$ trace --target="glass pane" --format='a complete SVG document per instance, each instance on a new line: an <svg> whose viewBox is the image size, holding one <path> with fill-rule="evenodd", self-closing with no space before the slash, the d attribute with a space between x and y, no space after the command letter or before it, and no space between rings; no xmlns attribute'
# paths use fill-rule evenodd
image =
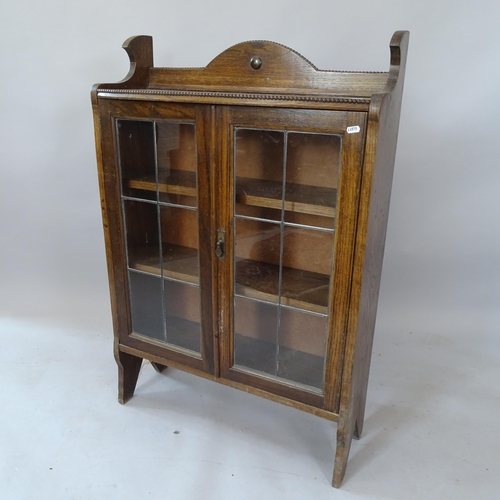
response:
<svg viewBox="0 0 500 500"><path fill-rule="evenodd" d="M145 274L129 270L130 302L132 326L132 331L158 340L164 340L164 324L162 300L162 285L160 277Z"/></svg>
<svg viewBox="0 0 500 500"><path fill-rule="evenodd" d="M195 210L165 206L160 206L160 218L162 249L162 269L164 280L164 285L167 343L201 353L200 300L199 277L198 226L198 212Z"/></svg>
<svg viewBox="0 0 500 500"><path fill-rule="evenodd" d="M235 290L234 317L235 325L234 348L235 363L241 368L256 370L316 392L323 388L325 353L330 296L330 280L332 269L335 217L340 160L341 136L323 134L237 129L235 136L236 146L235 159Z"/></svg>
<svg viewBox="0 0 500 500"><path fill-rule="evenodd" d="M282 210L275 209L251 205L247 205L240 203L237 206L238 215L251 218L261 219L279 222L281 220Z"/></svg>
<svg viewBox="0 0 500 500"><path fill-rule="evenodd" d="M201 320L200 309L200 287L164 279L165 310L166 316L166 339L168 343L199 353L201 352L201 329L200 324Z"/></svg>
<svg viewBox="0 0 500 500"><path fill-rule="evenodd" d="M340 160L341 137L336 135L289 132L287 136L287 153L285 199L285 221L294 222L292 213L308 214L333 218L329 226L333 230L333 220L336 205Z"/></svg>
<svg viewBox="0 0 500 500"><path fill-rule="evenodd" d="M300 225L327 229L332 230L334 229L335 221L335 217L312 215L298 212L284 211L284 220L291 224L296 224Z"/></svg>
<svg viewBox="0 0 500 500"><path fill-rule="evenodd" d="M323 384L325 352L326 347L327 317L312 314L281 306L280 317L278 369L277 376L302 384L321 389Z"/></svg>
<svg viewBox="0 0 500 500"><path fill-rule="evenodd" d="M279 281L280 245L280 225L252 220L236 219L235 224L236 228L235 245L235 294L276 303L278 303Z"/></svg>
<svg viewBox="0 0 500 500"><path fill-rule="evenodd" d="M196 168L197 164L195 130L195 125L175 122L156 122L157 138L158 186L160 202L192 206L197 206Z"/></svg>
<svg viewBox="0 0 500 500"><path fill-rule="evenodd" d="M282 283L281 288L282 294L281 303L290 306L318 313L327 314L329 297L330 277L332 266L333 240L333 233L311 229L284 226Z"/></svg>
<svg viewBox="0 0 500 500"><path fill-rule="evenodd" d="M283 181L284 137L284 132L263 130L239 129L235 133L235 163L236 167L235 182L236 214L245 215L245 205L276 209L268 212L267 217L277 220L281 219Z"/></svg>
<svg viewBox="0 0 500 500"><path fill-rule="evenodd" d="M191 283L199 283L198 227L197 218L198 212L194 210L164 206L160 206L160 218L162 249L162 262L163 276Z"/></svg>
<svg viewBox="0 0 500 500"><path fill-rule="evenodd" d="M201 351L201 333L199 271L197 195L196 181L197 161L194 125L171 121L152 122L132 120L117 120L116 132L119 145L123 211L126 234L127 260L129 270L130 307L133 332L140 334L192 351L198 358Z"/></svg>
<svg viewBox="0 0 500 500"><path fill-rule="evenodd" d="M235 329L234 346L235 364L303 385L318 389L322 389L327 328L327 319L333 246L333 233L310 229L286 226L281 230L282 225L236 219L236 244L235 300L234 313ZM243 299L241 295L258 300ZM280 246L282 249L280 267Z"/></svg>
<svg viewBox="0 0 500 500"><path fill-rule="evenodd" d="M234 344L234 364L276 376L277 336L277 306L243 298L236 297L234 304L235 327Z"/></svg>
<svg viewBox="0 0 500 500"><path fill-rule="evenodd" d="M159 231L158 228L158 210L156 204L129 200L123 200L126 232L126 238L128 265L131 268L150 273L159 275L161 274L160 259Z"/></svg>
<svg viewBox="0 0 500 500"><path fill-rule="evenodd" d="M144 199L156 200L156 185L154 139L154 123L149 121L117 120L117 131L119 147L119 158L122 181L122 194L126 196Z"/></svg>

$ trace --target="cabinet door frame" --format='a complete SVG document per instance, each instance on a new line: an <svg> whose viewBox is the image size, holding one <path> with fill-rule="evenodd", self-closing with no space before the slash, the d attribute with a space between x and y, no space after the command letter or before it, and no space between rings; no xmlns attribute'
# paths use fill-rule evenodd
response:
<svg viewBox="0 0 500 500"><path fill-rule="evenodd" d="M219 263L220 299L219 335L220 339L220 377L246 385L283 397L333 412L338 413L342 363L347 323L347 316L352 276L356 223L358 210L367 120L366 112L295 109L273 109L237 106L228 106L217 109L222 132L220 180L217 198L228 201L222 204L218 214L218 226L226 230L226 258ZM334 266L330 297L325 365L325 376L322 394L312 392L285 381L257 375L234 367L233 324L234 271L233 266L234 228L234 131L238 127L341 135L342 141L342 165L340 172L337 206L336 225L334 235ZM347 133L347 127L360 127L353 132Z"/></svg>
<svg viewBox="0 0 500 500"><path fill-rule="evenodd" d="M212 207L212 171L213 163L209 158L209 151L212 141L212 129L210 125L210 107L205 105L170 103L156 103L109 99L99 99L99 118L102 136L102 165L99 173L104 196L101 202L106 221L105 230L106 247L115 338L119 345L134 349L192 369L214 375L217 369L218 347L214 339L213 297L216 296L217 284L213 280L215 264L213 254L214 244L211 213ZM126 252L125 231L121 203L121 184L115 123L120 119L152 121L159 120L171 120L194 124L196 128L198 220L199 264L201 323L201 357L191 355L182 349L132 332Z"/></svg>

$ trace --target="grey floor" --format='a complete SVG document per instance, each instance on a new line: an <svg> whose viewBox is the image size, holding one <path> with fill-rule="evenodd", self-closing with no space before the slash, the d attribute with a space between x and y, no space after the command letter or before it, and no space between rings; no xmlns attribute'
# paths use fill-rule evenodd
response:
<svg viewBox="0 0 500 500"><path fill-rule="evenodd" d="M494 349L490 341L497 336L471 338L469 326L452 331L444 325L435 331L402 331L384 314L377 330L371 374L364 435L360 441L354 442L343 487L337 491L330 486L336 431L336 424L170 368L161 376L144 362L135 396L125 407L116 402L117 369L112 355L111 326L108 316L88 318L72 325L68 322L6 318L0 319L0 385L3 405L0 414L0 499L218 499L312 499L316 498L459 499L500 499L500 368L498 342Z"/></svg>

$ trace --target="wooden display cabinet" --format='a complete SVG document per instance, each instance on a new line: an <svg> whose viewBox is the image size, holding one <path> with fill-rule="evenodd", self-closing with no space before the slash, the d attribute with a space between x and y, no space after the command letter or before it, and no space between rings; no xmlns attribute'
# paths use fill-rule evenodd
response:
<svg viewBox="0 0 500 500"><path fill-rule="evenodd" d="M352 438L361 435L394 162L408 39L408 32L396 32L390 43L390 71L378 73L320 71L292 49L270 42L246 42L229 48L203 69L154 68L151 36L135 36L123 44L132 62L128 77L120 83L96 85L92 91L98 164L115 336L115 355L119 370L119 402L124 403L133 395L142 360L147 358L160 373L169 365L338 422L333 486L341 485Z"/></svg>

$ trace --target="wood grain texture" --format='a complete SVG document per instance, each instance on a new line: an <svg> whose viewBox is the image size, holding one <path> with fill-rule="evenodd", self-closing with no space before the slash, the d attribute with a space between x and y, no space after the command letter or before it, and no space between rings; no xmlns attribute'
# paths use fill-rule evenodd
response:
<svg viewBox="0 0 500 500"><path fill-rule="evenodd" d="M224 259L220 260L213 257L215 253L217 233L221 227L221 216L220 212L224 206L219 197L219 186L222 182L221 171L223 143L224 139L217 136L216 131L221 129L221 118L218 110L215 106L211 106L207 111L207 120L208 125L205 130L210 131L210 137L208 155L208 166L211 182L209 186L210 201L209 214L208 229L210 233L209 240L209 246L212 257L211 266L212 278L212 315L214 364L214 374L217 378L221 376L221 348L222 342L221 333L223 317L222 308L223 299L221 291L225 285L221 281L221 271L220 266L224 263Z"/></svg>
<svg viewBox="0 0 500 500"><path fill-rule="evenodd" d="M311 91L342 95L371 96L374 90L383 90L388 74L353 72L329 71L320 71L309 61L292 49L276 43L265 41L251 41L241 43L227 49L214 59L204 68L189 68L185 69L155 68L150 71L150 88L155 89L175 88L181 85L183 89L195 90L210 86L222 91L230 91L236 88L241 92L256 90L261 93L268 91L286 93L311 93ZM253 57L259 57L262 61L262 66L255 71L249 63Z"/></svg>
<svg viewBox="0 0 500 500"><path fill-rule="evenodd" d="M196 127L197 163L198 163L197 176L198 216L198 233L200 266L201 310L202 336L202 349L204 369L209 373L214 374L218 363L214 360L219 350L214 341L213 304L213 287L217 285L217 277L214 273L215 259L213 250L215 246L214 236L211 191L213 169L211 156L212 152L212 145L215 139L215 130L210 126L211 110L207 105L196 106L197 121Z"/></svg>
<svg viewBox="0 0 500 500"><path fill-rule="evenodd" d="M160 193L175 194L193 197L197 195L196 188L196 173L172 169L169 173L168 177L164 176L161 177L166 177L164 182L158 182L158 190ZM127 181L127 185L131 188L149 191L157 191L156 176L144 176L137 178L132 178Z"/></svg>
<svg viewBox="0 0 500 500"><path fill-rule="evenodd" d="M320 97L307 95L289 94L230 93L224 92L210 92L175 90L127 89L115 89L101 88L99 92L99 97L109 99L132 101L163 102L176 102L215 105L264 107L272 108L303 109L332 110L343 111L347 110L358 111L368 111L370 99L357 97L329 96Z"/></svg>
<svg viewBox="0 0 500 500"><path fill-rule="evenodd" d="M283 206L286 211L329 217L335 217L334 199L336 199L336 193L334 189L288 183L285 188L285 200L283 205L281 198L282 184L275 182L239 177L236 183L236 202L244 204L281 210ZM326 203L322 204L323 199Z"/></svg>
<svg viewBox="0 0 500 500"><path fill-rule="evenodd" d="M359 438L363 425L369 368L383 257L409 32L395 32L390 45L391 61L388 73L322 71L298 53L282 45L263 41L243 42L222 52L204 68L154 68L151 36L131 37L123 46L130 58L129 74L121 82L95 85L91 94L115 341L114 352L119 371L119 400L124 404L133 394L143 359L148 359L159 373L171 366L338 422L333 486L341 486L353 435ZM128 267L132 275L160 281L159 275L201 293L200 306L191 299L181 307L182 298L162 295L163 313L185 329L191 329L201 354L196 354L188 341L181 347L132 331ZM277 344L299 361L296 382L280 378L290 367L269 375L235 364L235 344L258 345L251 356L260 356L261 344L269 341L261 323L250 321L248 316L260 308L249 307L236 326L234 308L235 292L236 300L259 305L280 302L301 319L288 318L283 324L293 324ZM244 128L264 130L271 140L308 133L323 137L294 152L287 151L290 170L281 184L280 172L267 168L274 160L273 149L237 141L235 132ZM276 246L275 228L286 223L321 227L323 231L289 226L285 244ZM334 156L341 159L340 174L320 175L318 166ZM316 325L325 324L321 334L305 335L304 321L315 312ZM226 231L226 254L219 259L214 256L218 229ZM180 123L178 149L168 139L172 122ZM319 376L306 377L301 374L313 357ZM328 257L317 259L325 248L334 249L333 271ZM280 291L276 286L276 258L282 266ZM235 158L243 165L235 180ZM126 205L127 228L122 213L122 194ZM348 126L359 126L359 133L347 133ZM319 370L326 359L323 385ZM262 64L251 66L252 58L259 58ZM178 314L165 313L168 307L175 308ZM196 333L201 323L201 347ZM273 223L254 220L269 217Z"/></svg>
<svg viewBox="0 0 500 500"><path fill-rule="evenodd" d="M161 264L160 262L158 249L148 249L142 250L136 253L136 260L131 265L132 268L145 272L194 284L200 284L199 276L198 253L197 249L171 244L162 244L163 255Z"/></svg>
<svg viewBox="0 0 500 500"><path fill-rule="evenodd" d="M116 119L141 119L176 120L195 123L199 132L197 139L199 151L200 178L208 170L204 164L207 155L203 153L205 133L201 111L191 105L182 105L174 104L167 107L163 105L152 106L147 103L127 103L99 99L96 108L100 137L98 154L100 154L99 170L103 203L103 218L105 231L108 268L113 309L113 319L116 338L115 345L120 342L135 345L138 341L131 336L132 329L125 245L125 232L121 210L120 195L120 171L118 162L114 123ZM168 351L162 343L149 346L157 353L162 353L167 365L170 358L200 369L213 370L214 362L211 313L212 275L205 275L199 277L203 293L207 295L201 298L204 354L204 359L199 359L181 351ZM202 221L197 223L208 231L206 217L210 220L209 209L199 210ZM204 186L200 206L207 203L206 186ZM204 258L211 259L210 248ZM178 273L180 269L174 269L173 274ZM119 355L115 346L115 358ZM192 271L184 276L193 276ZM141 155L127 151L134 156ZM203 234L199 239L207 239ZM210 269L210 259L207 267ZM116 362L120 364L119 357Z"/></svg>
<svg viewBox="0 0 500 500"><path fill-rule="evenodd" d="M202 103L207 104L322 109L346 109L367 111L372 93L383 91L388 84L389 72L321 71L296 51L277 43L265 41L253 41L240 43L224 51L204 68L153 68L152 51L152 38L148 36L138 36L128 39L123 46L130 58L130 70L123 82L95 86L101 96L112 99ZM252 69L250 62L253 57L262 58L262 66L257 70Z"/></svg>
<svg viewBox="0 0 500 500"><path fill-rule="evenodd" d="M284 380L280 380L273 377L266 377L262 374L254 373L248 370L233 366L229 372L227 379L240 384L244 384L250 387L257 389L304 404L323 409L324 405L323 402L324 398L321 394L315 393L308 389L303 388L299 384L295 385L291 382Z"/></svg>
<svg viewBox="0 0 500 500"><path fill-rule="evenodd" d="M232 139L234 131L229 128L230 113L228 107L219 107L217 111L217 125L220 130L227 130L220 138L218 184L215 188L214 198L220 200L225 199L226 203L220 203L217 212L217 226L226 231L226 248L233 249L235 241L233 227L235 209L233 188L234 184L234 171L231 167L234 156L234 143ZM232 332L234 323L233 316L234 276L234 268L231 261L232 250L230 250L225 259L218 264L218 270L220 287L219 292L219 360L221 377L228 379L230 367L234 365L234 345Z"/></svg>
<svg viewBox="0 0 500 500"><path fill-rule="evenodd" d="M327 315L328 300L330 281L330 276L292 268L282 267L281 304ZM236 262L235 277L236 282L235 293L240 296L253 298L267 301L278 304L279 294L278 288L279 276L279 266L245 259Z"/></svg>
<svg viewBox="0 0 500 500"><path fill-rule="evenodd" d="M130 329L128 297L125 291L125 275L123 270L126 265L125 261L123 229L119 212L120 201L119 184L119 177L115 169L114 136L109 112L97 98L95 85L92 91L92 99L94 111L94 125L96 132L96 140L97 162L106 254L114 334L114 353L115 359L120 369L121 362L118 349L119 339Z"/></svg>
<svg viewBox="0 0 500 500"><path fill-rule="evenodd" d="M352 438L354 434L359 438L362 432L367 387L380 282L394 166L401 104L409 36L408 32L395 32L390 45L391 55L390 82L383 93L374 95L370 109L368 125L356 243L352 289L342 375L342 383L334 474L332 483L334 487L339 487L343 479Z"/></svg>
<svg viewBox="0 0 500 500"><path fill-rule="evenodd" d="M336 197L336 190L329 188L319 188L315 186L302 185L289 183L286 187L286 196L284 207L286 211L329 217L335 217L334 201ZM239 177L237 181L236 201L243 204L267 208L282 209L281 197L281 184L275 182ZM155 176L144 176L127 180L127 186L134 189L153 191L157 190L161 193L174 194L192 197L196 195L196 176L194 172L171 170L168 176L164 182L159 182L157 187ZM320 200L327 200L327 205L322 205Z"/></svg>
<svg viewBox="0 0 500 500"><path fill-rule="evenodd" d="M117 362L118 366L118 401L122 404L124 404L132 398L137 382L143 359L123 352L118 350Z"/></svg>
<svg viewBox="0 0 500 500"><path fill-rule="evenodd" d="M327 343L327 364L328 368L325 373L325 408L330 411L337 411L335 400L340 392L341 382L341 374L338 367L344 354L344 342L352 274L352 268L359 201L359 193L361 177L361 166L364 150L364 143L366 131L366 114L352 112L346 115L345 128L356 125L360 127L360 132L355 134L344 134L343 139L342 163L338 203L339 210L335 232L332 292L330 302L329 333Z"/></svg>
<svg viewBox="0 0 500 500"><path fill-rule="evenodd" d="M336 422L338 419L338 415L331 412L290 399L256 388L230 380L215 376L206 372L198 370L178 361L172 361L169 366L200 377L217 382L224 385L277 402L296 409ZM142 350L125 345L119 345L119 351L130 354L136 357L143 358L161 364L164 362L163 358L152 353L148 349Z"/></svg>
<svg viewBox="0 0 500 500"><path fill-rule="evenodd" d="M109 211L105 185L105 170L109 168L104 159L104 150L105 146L103 142L105 138L101 126L101 116L97 94L98 85L94 85L91 92L91 97L94 127L94 131L98 176L100 197L101 213L103 224L109 287L110 293L111 312L114 335L114 345L113 349L115 360L119 366L120 362L118 346L119 342L119 333L122 329L121 318L118 313L119 303L120 299L115 292L115 280L114 265L110 252L112 236L109 230L109 226L108 215Z"/></svg>
<svg viewBox="0 0 500 500"><path fill-rule="evenodd" d="M222 129L228 131L224 144L225 152L222 171L224 176L219 197L229 201L225 217L221 223L227 234L228 262L233 259L231 252L234 247L233 220L235 195L234 190L234 168L235 146L232 140L236 127L261 128L264 123L267 130L288 130L304 132L338 134L349 144L357 145L352 153L353 146L344 149L342 160L345 179L339 182L346 182L346 189L340 188L339 196L343 198L345 206L345 219L336 230L341 234L339 250L345 237L345 251L335 257L341 272L334 276L333 290L338 290L334 303L327 304L341 326L346 317L346 308L348 300L346 289L341 286L345 275L349 273L352 260L353 238L346 235L354 232L357 209L357 185L350 186L349 175L359 175L364 132L365 115L361 113L350 113L302 110L301 111L233 107L222 109L221 113L224 118ZM224 340L221 344L221 376L241 382L243 376L246 380L248 375L232 370L234 363L234 348L232 331L234 320L232 297L235 291L233 282L238 279L236 270L226 262L221 277L224 293L227 298L222 304L224 328L222 334ZM324 389L326 395L339 391L340 377L328 377ZM348 118L360 127L361 134L346 134ZM298 401L306 402L311 395L305 390L296 390ZM316 310L314 306L307 306L295 302L294 305L323 313L325 309ZM275 391L281 390L279 383L265 380L266 387L271 383ZM340 327L336 336L345 330L345 325ZM257 376L249 379L253 385ZM285 297L284 301L289 304L289 299ZM331 268L326 261L329 273ZM324 407L330 412L332 408ZM336 280L341 284L337 287ZM331 336L333 331L330 326Z"/></svg>

